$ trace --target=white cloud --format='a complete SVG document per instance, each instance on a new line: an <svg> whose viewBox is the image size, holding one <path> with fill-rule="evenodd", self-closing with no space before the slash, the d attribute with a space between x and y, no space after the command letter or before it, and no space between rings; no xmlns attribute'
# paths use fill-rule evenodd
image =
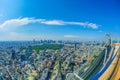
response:
<svg viewBox="0 0 120 80"><path fill-rule="evenodd" d="M63 21L57 20L50 20L48 21L42 21L41 23L49 25L65 25Z"/></svg>
<svg viewBox="0 0 120 80"><path fill-rule="evenodd" d="M64 35L64 38L80 38L80 36L74 35Z"/></svg>
<svg viewBox="0 0 120 80"><path fill-rule="evenodd" d="M52 20L50 21L43 21L42 23L50 25L76 25L80 26L87 27L91 28L96 29L100 26L98 25L93 23L85 22L69 22L58 20Z"/></svg>
<svg viewBox="0 0 120 80"><path fill-rule="evenodd" d="M8 20L1 24L0 27L1 28L10 27L14 27L26 25L30 23L34 23L42 21L45 21L43 19L39 19L27 18L21 18L23 19L19 18L18 19L14 19Z"/></svg>
<svg viewBox="0 0 120 80"><path fill-rule="evenodd" d="M100 26L98 25L93 23L85 22L64 22L64 23L72 25L76 25L80 26L87 27L91 28L96 29Z"/></svg>
<svg viewBox="0 0 120 80"><path fill-rule="evenodd" d="M94 23L84 22L70 22L59 20L49 20L41 19L27 18L18 18L16 19L6 20L6 21L1 24L0 23L0 28L12 27L16 27L26 25L32 23L37 23L49 25L77 25L82 27L86 27L94 29L96 29L100 26Z"/></svg>

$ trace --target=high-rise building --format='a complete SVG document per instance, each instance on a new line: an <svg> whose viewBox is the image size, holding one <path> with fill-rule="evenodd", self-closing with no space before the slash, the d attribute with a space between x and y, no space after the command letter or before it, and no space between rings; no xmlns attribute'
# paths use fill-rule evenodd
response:
<svg viewBox="0 0 120 80"><path fill-rule="evenodd" d="M36 42L34 38L33 40L33 44L36 44Z"/></svg>
<svg viewBox="0 0 120 80"><path fill-rule="evenodd" d="M12 58L14 60L16 58L16 54L14 50L12 50L11 60Z"/></svg>
<svg viewBox="0 0 120 80"><path fill-rule="evenodd" d="M77 50L77 44L75 42L74 49Z"/></svg>
<svg viewBox="0 0 120 80"><path fill-rule="evenodd" d="M26 56L25 55L21 55L21 61L26 61Z"/></svg>
<svg viewBox="0 0 120 80"><path fill-rule="evenodd" d="M26 51L26 55L28 59L29 55L30 57L32 53L32 47L30 46L29 45Z"/></svg>

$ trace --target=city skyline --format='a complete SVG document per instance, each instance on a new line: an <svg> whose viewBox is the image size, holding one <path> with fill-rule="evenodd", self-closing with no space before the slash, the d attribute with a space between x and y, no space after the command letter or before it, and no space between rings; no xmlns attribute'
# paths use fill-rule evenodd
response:
<svg viewBox="0 0 120 80"><path fill-rule="evenodd" d="M112 34L115 38L120 39L120 33L119 35L120 25L120 15L119 17L120 11L120 2L117 0L76 0L78 1L70 0L65 0L67 1L61 0L39 0L41 1L33 0L26 1L22 0L1 0L0 3L0 36L1 36L0 40L23 40L42 39L62 40L100 40L106 34Z"/></svg>

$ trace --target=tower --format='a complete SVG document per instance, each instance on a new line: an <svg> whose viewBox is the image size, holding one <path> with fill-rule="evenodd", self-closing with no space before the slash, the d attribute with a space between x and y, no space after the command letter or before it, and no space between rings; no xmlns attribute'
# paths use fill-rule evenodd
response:
<svg viewBox="0 0 120 80"><path fill-rule="evenodd" d="M77 49L77 44L75 42L74 48L76 52Z"/></svg>
<svg viewBox="0 0 120 80"><path fill-rule="evenodd" d="M16 54L14 50L12 50L12 52L11 59L14 60L15 60L16 56Z"/></svg>
<svg viewBox="0 0 120 80"><path fill-rule="evenodd" d="M11 54L12 63L12 67L16 66L15 65L16 54L14 50L12 50L12 56Z"/></svg>
<svg viewBox="0 0 120 80"><path fill-rule="evenodd" d="M29 45L26 51L26 55L28 59L31 55L32 53L32 47L30 46Z"/></svg>

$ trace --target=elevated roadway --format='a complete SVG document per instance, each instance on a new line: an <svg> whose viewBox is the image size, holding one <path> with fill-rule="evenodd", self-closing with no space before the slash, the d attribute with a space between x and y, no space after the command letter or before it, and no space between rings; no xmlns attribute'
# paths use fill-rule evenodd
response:
<svg viewBox="0 0 120 80"><path fill-rule="evenodd" d="M94 60L92 65L88 68L88 70L80 75L81 78L85 80L89 80L92 75L95 74L96 70L100 70L99 69L102 64L104 60L103 60L105 52L105 50L103 50L98 57L98 58L95 59L97 60ZM98 68L98 66L99 66L99 67Z"/></svg>
<svg viewBox="0 0 120 80"><path fill-rule="evenodd" d="M106 66L104 65L108 60L107 59L112 56L108 56L113 54L113 48L109 46L105 46L107 47L105 48L104 49L99 55L96 59L97 60L94 60L92 64L88 69L88 70L80 75L81 78L85 80L91 80L92 78L96 80L97 78L98 80L98 77L94 77L101 69L103 66L103 65ZM108 50L107 52L105 51ZM105 59L106 58L106 61ZM110 65L110 64L109 63L109 65ZM103 73L103 72L102 71L102 73Z"/></svg>
<svg viewBox="0 0 120 80"><path fill-rule="evenodd" d="M109 56L110 55L106 61L105 64L104 62L102 66L101 64L101 68L99 64L97 67L96 68L99 68L95 70L95 69L95 65L97 64L95 62L94 65L90 66L93 68L94 68L94 69L93 69L88 68L91 69L87 71L86 74L88 71L88 75L89 73L89 71L94 72L90 74L91 77L87 78L82 77L84 78L83 79L97 80L99 79L100 80L108 80L109 77L112 73L115 67L114 63L115 64L117 64L118 58L115 56L118 56L117 52L118 54L119 45L118 44L114 44L109 52ZM100 62L96 60L98 63L101 63L102 61L101 59L101 62ZM96 74L92 74L95 73L96 70L97 73ZM103 58L106 56L101 57ZM98 59L100 57L99 55ZM114 47L114 51L113 49Z"/></svg>
<svg viewBox="0 0 120 80"><path fill-rule="evenodd" d="M109 67L108 67L107 70L105 70L105 72L103 72L103 74L98 78L98 80L120 80L120 51L119 48L120 48L120 43L113 44L112 46L115 47L115 50L113 56L112 56L113 58L110 59L113 59L112 62ZM106 67L107 67L107 64ZM115 57L115 58L114 57ZM111 62L111 61L110 62Z"/></svg>
<svg viewBox="0 0 120 80"><path fill-rule="evenodd" d="M100 80L109 80L109 78L112 74L118 62L119 57L117 56L119 55L118 52L119 46L117 46L114 53L114 56L111 61L112 62L108 68L107 67L107 71L106 69L104 73L103 71L103 73L100 77L100 78L97 79ZM106 64L106 66L107 66L107 65Z"/></svg>
<svg viewBox="0 0 120 80"><path fill-rule="evenodd" d="M92 76L90 80L98 80L99 77L103 75L106 70L108 69L115 57L119 48L120 47L115 47L113 51L113 48L111 48L110 55L107 60L106 63L103 64L102 68L98 70L96 74Z"/></svg>
<svg viewBox="0 0 120 80"><path fill-rule="evenodd" d="M106 57L106 61L104 63L104 59L106 55L105 56L106 52L105 54L105 49L102 51L96 59L97 60L94 60L92 65L88 68L88 70L83 73L82 74L78 76L78 75L74 73L75 76L81 80L120 80L120 43L114 43L116 44L112 44L110 50L109 50L107 55L109 56ZM107 49L110 47L106 46L106 50Z"/></svg>

